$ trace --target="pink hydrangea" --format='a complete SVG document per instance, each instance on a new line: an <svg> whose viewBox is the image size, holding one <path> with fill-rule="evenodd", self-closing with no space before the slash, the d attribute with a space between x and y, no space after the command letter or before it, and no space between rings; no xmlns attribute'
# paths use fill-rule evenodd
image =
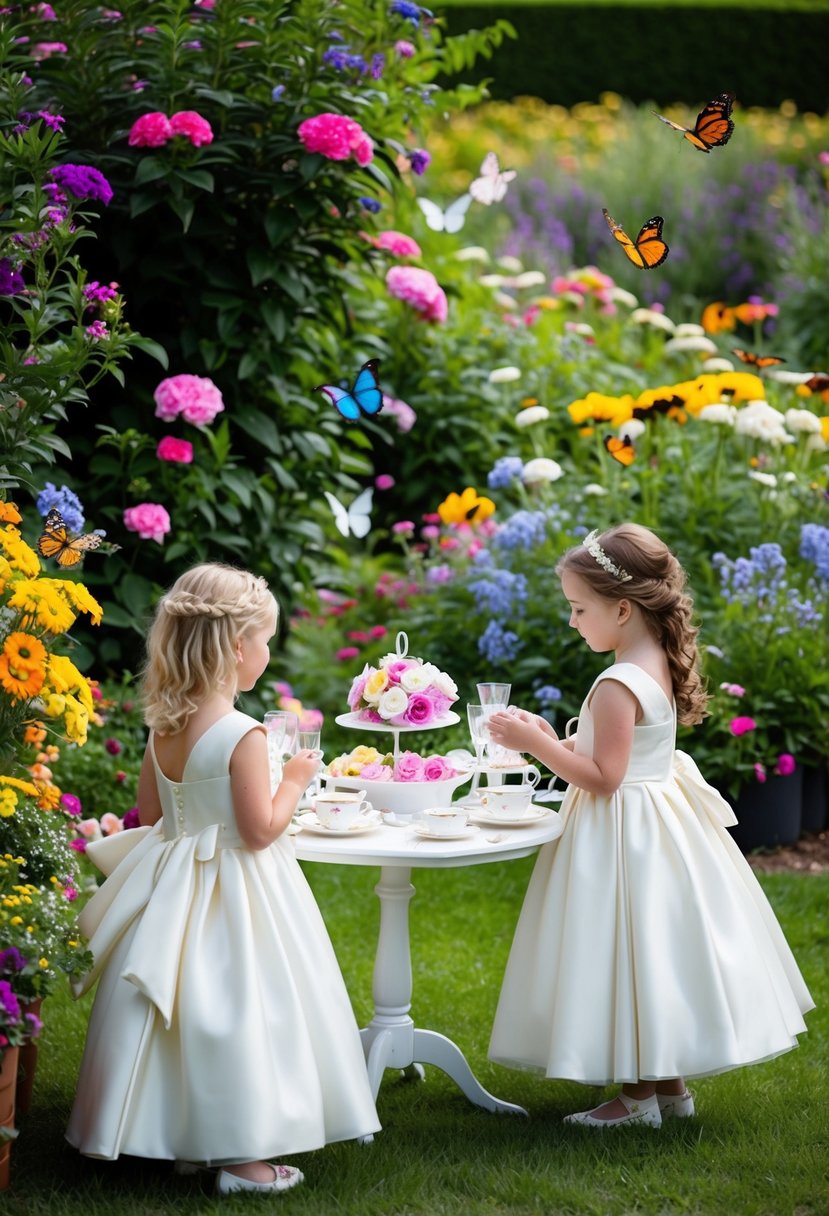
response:
<svg viewBox="0 0 829 1216"><path fill-rule="evenodd" d="M444 322L448 314L448 304L446 296L433 274L428 270L407 266L394 266L389 269L386 275L386 285L391 295L409 304L427 321Z"/></svg>
<svg viewBox="0 0 829 1216"><path fill-rule="evenodd" d="M171 436L165 436L158 444L156 452L157 457L164 461L189 464L193 462L193 446L190 442Z"/></svg>
<svg viewBox="0 0 829 1216"><path fill-rule="evenodd" d="M423 780L423 761L419 754L409 751L403 751L399 756L394 767L394 780L404 782L419 781Z"/></svg>
<svg viewBox="0 0 829 1216"><path fill-rule="evenodd" d="M395 230L386 230L371 239L376 248L390 253L396 257L408 257L417 258L421 256L422 252L418 243L408 235Z"/></svg>
<svg viewBox="0 0 829 1216"><path fill-rule="evenodd" d="M219 412L223 411L224 405L220 389L208 378L185 374L181 374L161 381L155 390L156 416L170 422L180 414L187 421L195 425L206 425L211 423Z"/></svg>
<svg viewBox="0 0 829 1216"><path fill-rule="evenodd" d="M169 120L163 112L156 111L145 114L138 118L132 125L128 139L129 146L137 147L160 147L167 143L173 136L173 131Z"/></svg>
<svg viewBox="0 0 829 1216"><path fill-rule="evenodd" d="M129 530L137 532L142 539L151 539L161 544L165 534L171 530L171 524L169 515L166 509L160 504L147 502L125 509L123 515L124 526Z"/></svg>
<svg viewBox="0 0 829 1216"><path fill-rule="evenodd" d="M756 729L756 721L750 717L746 716L737 716L729 723L729 730L732 735L739 737Z"/></svg>
<svg viewBox="0 0 829 1216"><path fill-rule="evenodd" d="M359 165L366 166L373 158L373 143L356 120L329 111L302 121L298 128L298 135L307 151L320 154L331 160L345 160L353 155Z"/></svg>
<svg viewBox="0 0 829 1216"><path fill-rule="evenodd" d="M173 134L185 136L194 146L198 147L209 144L214 140L213 132L209 122L196 112L187 110L174 113L170 118L170 127Z"/></svg>

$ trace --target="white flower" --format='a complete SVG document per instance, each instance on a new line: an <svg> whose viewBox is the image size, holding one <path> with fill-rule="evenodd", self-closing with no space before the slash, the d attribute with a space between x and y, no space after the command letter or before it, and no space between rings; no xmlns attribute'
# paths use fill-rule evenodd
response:
<svg viewBox="0 0 829 1216"><path fill-rule="evenodd" d="M787 471L781 475L780 480L785 483L790 483L797 480L797 476L796 472L791 471Z"/></svg>
<svg viewBox="0 0 829 1216"><path fill-rule="evenodd" d="M791 431L819 434L823 431L820 418L807 410L793 408L786 411L785 418L786 424Z"/></svg>
<svg viewBox="0 0 829 1216"><path fill-rule="evenodd" d="M440 693L453 699L457 698L458 690L456 683L448 674L439 670L433 681L433 685Z"/></svg>
<svg viewBox="0 0 829 1216"><path fill-rule="evenodd" d="M420 692L424 691L432 681L431 673L425 670L424 666L410 667L403 671L400 676L400 685L407 693Z"/></svg>
<svg viewBox="0 0 829 1216"><path fill-rule="evenodd" d="M706 373L728 372L733 371L733 363L724 357L713 357L702 362L702 371Z"/></svg>
<svg viewBox="0 0 829 1216"><path fill-rule="evenodd" d="M482 264L486 264L490 261L490 256L487 250L480 246L466 246L456 252L454 256L458 260L463 262L472 261L478 262Z"/></svg>
<svg viewBox="0 0 829 1216"><path fill-rule="evenodd" d="M676 353L704 353L715 354L717 350L715 343L707 337L694 335L680 336L675 336L665 343L664 350L665 354ZM680 327L677 327L677 334Z"/></svg>
<svg viewBox="0 0 829 1216"><path fill-rule="evenodd" d="M505 292L496 291L493 296L493 302L500 307L509 310L514 310L518 307L518 303L516 299Z"/></svg>
<svg viewBox="0 0 829 1216"><path fill-rule="evenodd" d="M715 424L735 426L737 410L733 405L723 402L718 402L703 407L698 416L700 420Z"/></svg>
<svg viewBox="0 0 829 1216"><path fill-rule="evenodd" d="M567 332L574 333L585 336L594 336L594 329L589 323L567 322L566 327Z"/></svg>
<svg viewBox="0 0 829 1216"><path fill-rule="evenodd" d="M777 477L773 474L763 472L756 470L750 470L748 473L749 478L765 486L773 488L777 486Z"/></svg>
<svg viewBox="0 0 829 1216"><path fill-rule="evenodd" d="M505 255L497 259L497 265L510 274L519 274L524 270L523 263L516 257L509 255Z"/></svg>
<svg viewBox="0 0 829 1216"><path fill-rule="evenodd" d="M580 308L584 306L584 298L580 293L569 290L564 290L564 291L557 293L559 299L573 304Z"/></svg>
<svg viewBox="0 0 829 1216"><path fill-rule="evenodd" d="M642 419L632 418L618 428L618 434L622 439L626 436L633 440L638 438L646 431L646 424Z"/></svg>
<svg viewBox="0 0 829 1216"><path fill-rule="evenodd" d="M742 434L777 445L794 441L792 436L785 431L784 416L764 400L751 400L738 411L735 426L735 433Z"/></svg>
<svg viewBox="0 0 829 1216"><path fill-rule="evenodd" d="M810 379L816 373L810 372L796 372L779 368L770 368L765 371L765 375L766 379L775 381L782 384L797 385L804 383Z"/></svg>
<svg viewBox="0 0 829 1216"><path fill-rule="evenodd" d="M606 488L597 483L589 483L584 486L583 493L587 496L605 496L608 492Z"/></svg>
<svg viewBox="0 0 829 1216"><path fill-rule="evenodd" d="M386 720L404 712L408 704L408 697L403 688L398 685L386 690L378 703L377 712Z"/></svg>
<svg viewBox="0 0 829 1216"><path fill-rule="evenodd" d="M692 337L702 337L707 336L702 325L694 323L681 323L676 326L675 336L679 338Z"/></svg>
<svg viewBox="0 0 829 1216"><path fill-rule="evenodd" d="M518 412L515 417L515 422L516 426L522 429L539 422L547 420L550 416L549 410L543 406L538 405L527 407Z"/></svg>
<svg viewBox="0 0 829 1216"><path fill-rule="evenodd" d="M630 292L618 286L614 286L610 292L610 297L613 302L624 305L632 309L636 309L638 302L637 297Z"/></svg>
<svg viewBox="0 0 829 1216"><path fill-rule="evenodd" d="M543 285L546 283L546 275L539 271L530 270L516 275L512 281L511 286L520 289Z"/></svg>
<svg viewBox="0 0 829 1216"><path fill-rule="evenodd" d="M499 274L486 274L480 276L478 282L485 287L497 288L503 286L505 281L503 275Z"/></svg>
<svg viewBox="0 0 829 1216"><path fill-rule="evenodd" d="M521 372L519 368L512 366L504 366L493 369L488 376L489 383L507 383L516 381L521 378Z"/></svg>
<svg viewBox="0 0 829 1216"><path fill-rule="evenodd" d="M522 475L523 481L527 484L534 484L542 482L550 482L558 480L563 474L561 466L555 461L548 458L539 457L531 460L524 465Z"/></svg>
<svg viewBox="0 0 829 1216"><path fill-rule="evenodd" d="M824 451L829 449L829 444L823 439L822 435L814 434L810 434L806 446L806 451Z"/></svg>
<svg viewBox="0 0 829 1216"><path fill-rule="evenodd" d="M630 316L631 323L645 325L650 325L673 334L676 327L672 320L664 314L658 312L647 308L637 308Z"/></svg>

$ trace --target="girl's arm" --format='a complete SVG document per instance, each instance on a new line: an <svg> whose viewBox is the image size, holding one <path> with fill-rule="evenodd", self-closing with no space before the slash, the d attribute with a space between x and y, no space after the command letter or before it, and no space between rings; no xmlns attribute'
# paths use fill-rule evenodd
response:
<svg viewBox="0 0 829 1216"><path fill-rule="evenodd" d="M318 753L305 749L299 752L285 763L281 782L272 798L270 794L270 774L265 734L263 730L252 729L237 744L230 761L231 788L234 810L239 833L245 845L252 850L265 849L282 834L296 810L300 797L318 771L320 763Z"/></svg>
<svg viewBox="0 0 829 1216"><path fill-rule="evenodd" d="M591 697L591 710L594 721L594 742L593 755L577 754L565 745L573 740L562 741L553 738L535 722L528 722L506 712L495 713L488 723L493 740L498 744L531 754L568 783L598 795L609 796L618 789L628 765L639 704L632 692L618 681L609 679L601 682Z"/></svg>
<svg viewBox="0 0 829 1216"><path fill-rule="evenodd" d="M157 822L162 816L162 810L154 768L148 744L145 752L139 777L137 796L139 812L139 821L142 826L150 826Z"/></svg>

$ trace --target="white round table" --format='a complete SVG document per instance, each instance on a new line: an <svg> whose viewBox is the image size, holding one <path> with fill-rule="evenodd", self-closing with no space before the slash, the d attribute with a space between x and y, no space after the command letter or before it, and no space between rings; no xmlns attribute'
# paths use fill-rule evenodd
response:
<svg viewBox="0 0 829 1216"><path fill-rule="evenodd" d="M424 1064L432 1064L448 1074L471 1102L495 1113L527 1114L523 1108L492 1096L476 1079L460 1048L451 1039L433 1030L416 1027L410 1015L412 996L412 975L408 911L415 888L411 882L411 869L467 866L526 857L560 833L559 813L553 811L535 824L513 828L482 826L465 838L453 840L424 839L411 826L393 827L383 822L374 830L360 835L324 835L302 831L294 837L297 857L303 861L380 867L380 880L374 889L380 901L380 925L373 972L374 1015L361 1034L370 1085L376 1099L385 1068L395 1068L422 1077Z"/></svg>

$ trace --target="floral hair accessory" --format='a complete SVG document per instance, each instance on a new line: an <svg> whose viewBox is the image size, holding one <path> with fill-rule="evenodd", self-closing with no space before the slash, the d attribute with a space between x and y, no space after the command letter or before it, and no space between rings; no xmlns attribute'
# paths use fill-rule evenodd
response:
<svg viewBox="0 0 829 1216"><path fill-rule="evenodd" d="M631 581L632 575L612 561L599 543L597 529L593 529L583 540L582 544L601 567L621 582Z"/></svg>

